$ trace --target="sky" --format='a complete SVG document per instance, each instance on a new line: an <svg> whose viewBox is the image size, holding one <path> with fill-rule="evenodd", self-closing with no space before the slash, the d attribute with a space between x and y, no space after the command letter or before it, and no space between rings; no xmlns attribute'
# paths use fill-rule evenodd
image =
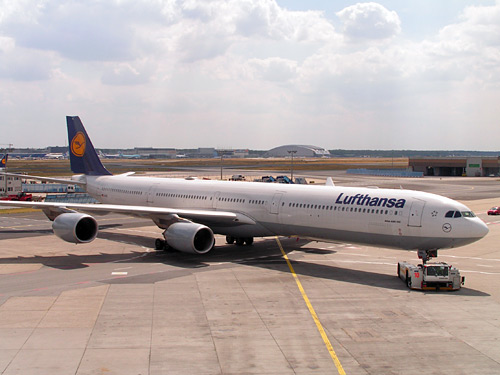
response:
<svg viewBox="0 0 500 375"><path fill-rule="evenodd" d="M394 0L371 2L316 0L72 0L0 0L0 149L11 143L16 147L41 147L67 144L65 115L80 116L96 148L162 147L193 148L201 147L267 149L287 144L309 144L329 149L500 150L500 1L430 0Z"/></svg>

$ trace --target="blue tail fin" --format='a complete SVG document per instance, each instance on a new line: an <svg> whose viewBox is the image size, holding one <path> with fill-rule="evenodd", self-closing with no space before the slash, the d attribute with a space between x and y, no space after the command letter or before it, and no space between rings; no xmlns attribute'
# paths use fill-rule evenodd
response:
<svg viewBox="0 0 500 375"><path fill-rule="evenodd" d="M67 123L69 146L69 151L71 168L74 173L83 173L86 175L92 175L96 176L103 175L111 175L111 173L103 166L79 117L77 116L66 116Z"/></svg>
<svg viewBox="0 0 500 375"><path fill-rule="evenodd" d="M8 158L8 154L4 154L6 155L3 155L0 161L0 168L1 168L5 169L6 167L7 160Z"/></svg>

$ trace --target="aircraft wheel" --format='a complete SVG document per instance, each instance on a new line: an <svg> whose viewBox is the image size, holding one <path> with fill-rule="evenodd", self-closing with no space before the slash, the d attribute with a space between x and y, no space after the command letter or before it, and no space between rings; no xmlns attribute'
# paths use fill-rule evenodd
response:
<svg viewBox="0 0 500 375"><path fill-rule="evenodd" d="M246 245L250 245L249 246L253 244L253 239L254 241L253 237L247 237L249 238L245 238L244 241Z"/></svg>
<svg viewBox="0 0 500 375"><path fill-rule="evenodd" d="M226 243L229 244L233 244L235 242L235 238L231 236L226 236Z"/></svg>
<svg viewBox="0 0 500 375"><path fill-rule="evenodd" d="M166 246L166 242L163 240L159 238L158 237L155 241L155 250L164 250Z"/></svg>
<svg viewBox="0 0 500 375"><path fill-rule="evenodd" d="M236 238L236 245L240 246L244 245L244 239L242 238Z"/></svg>

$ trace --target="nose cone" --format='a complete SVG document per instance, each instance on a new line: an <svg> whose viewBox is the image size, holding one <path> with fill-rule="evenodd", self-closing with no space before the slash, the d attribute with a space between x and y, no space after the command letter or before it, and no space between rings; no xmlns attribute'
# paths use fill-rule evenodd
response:
<svg viewBox="0 0 500 375"><path fill-rule="evenodd" d="M465 228L463 228L463 237L458 238L454 238L453 247L464 246L475 242L486 236L489 230L486 224L480 219L476 217L476 218L467 221L467 224Z"/></svg>
<svg viewBox="0 0 500 375"><path fill-rule="evenodd" d="M480 239L487 235L489 231L489 229L487 226L481 219L477 218L476 217L473 230L474 236Z"/></svg>

